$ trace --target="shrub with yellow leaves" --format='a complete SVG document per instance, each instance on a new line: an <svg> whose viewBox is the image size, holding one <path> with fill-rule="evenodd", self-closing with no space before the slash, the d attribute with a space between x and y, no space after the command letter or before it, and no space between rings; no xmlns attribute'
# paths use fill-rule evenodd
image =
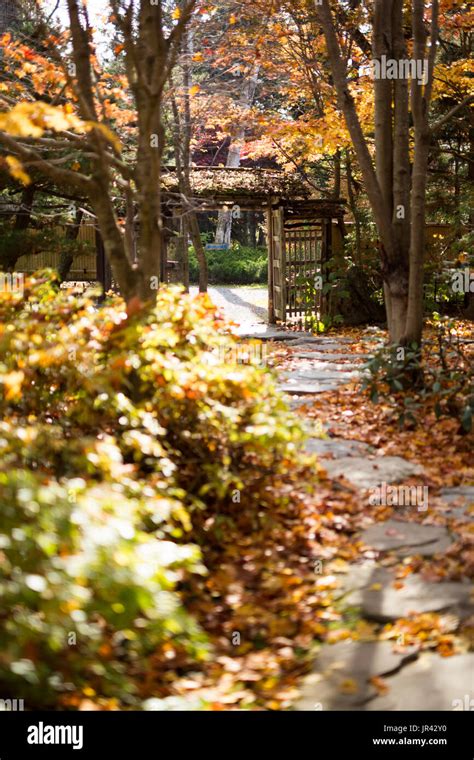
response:
<svg viewBox="0 0 474 760"><path fill-rule="evenodd" d="M193 527L193 519L204 514L234 515L244 507L232 499L233 489L246 489L245 509L253 522L264 518L281 497L268 485L295 467L304 434L279 397L271 373L255 366L229 365L222 360L235 340L207 298L186 296L178 289L162 289L153 308L127 307L119 297L98 305L94 293L79 296L59 287L52 272L44 272L26 281L23 293L0 293L0 500L0 591L3 611L0 626L0 684L2 693L24 698L29 708L74 705L74 695L87 689L100 700L117 699L123 707L142 705L137 673L145 673L151 656L158 689L166 697L172 682L169 670L195 667L207 654L206 638L184 604L179 590L194 576L205 573L203 535Z"/></svg>

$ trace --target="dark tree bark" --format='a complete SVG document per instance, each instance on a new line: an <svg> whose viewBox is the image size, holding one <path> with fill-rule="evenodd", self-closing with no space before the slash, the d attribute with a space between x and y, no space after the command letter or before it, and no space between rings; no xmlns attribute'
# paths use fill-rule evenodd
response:
<svg viewBox="0 0 474 760"><path fill-rule="evenodd" d="M410 99L408 93L408 82L404 79L374 78L375 130L375 168L372 161L349 87L346 66L335 29L329 0L322 0L322 5L316 4L316 10L326 39L327 51L340 108L344 115L361 171L381 241L380 250L388 328L392 342L398 344L421 343L423 316L423 276L426 184L431 132L428 121L438 30L438 0L431 2L432 15L427 82L423 84L412 78ZM372 45L374 61L380 61L382 55L397 60L408 58L404 29L404 0L374 0ZM415 60L425 61L427 52L423 0L412 0L411 18ZM409 113L411 109L414 126L414 159L410 177L409 132Z"/></svg>
<svg viewBox="0 0 474 760"><path fill-rule="evenodd" d="M176 97L172 96L173 127L175 160L180 189L181 203L186 219L186 225L189 232L198 263L199 269L199 293L208 292L208 266L205 251L202 242L197 214L192 204L192 190L190 176L191 159L190 150L192 131L192 119L189 92L191 85L191 72L189 60L189 55L191 47L189 38L186 34L183 39L183 54L181 64L183 86L182 90L183 112L181 117Z"/></svg>
<svg viewBox="0 0 474 760"><path fill-rule="evenodd" d="M20 231L28 229L30 225L36 189L34 184L32 183L24 188L21 195L20 208L15 216L14 227L14 231Z"/></svg>
<svg viewBox="0 0 474 760"><path fill-rule="evenodd" d="M361 231L360 216L353 184L352 165L349 152L348 150L346 153L346 166L347 186L349 205L354 219L355 239L355 265L360 266L362 262L361 241Z"/></svg>
<svg viewBox="0 0 474 760"><path fill-rule="evenodd" d="M74 255L71 248L65 248L61 253L59 262L58 271L60 278L61 283L67 278L74 260ZM78 237L81 224L83 217L83 212L81 208L76 207L74 222L67 226L65 238L69 241L76 241Z"/></svg>

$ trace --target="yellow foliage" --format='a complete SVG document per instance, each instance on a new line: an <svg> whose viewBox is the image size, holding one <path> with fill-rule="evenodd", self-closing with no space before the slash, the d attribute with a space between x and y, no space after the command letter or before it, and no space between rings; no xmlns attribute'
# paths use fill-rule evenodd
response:
<svg viewBox="0 0 474 760"><path fill-rule="evenodd" d="M9 172L11 176L20 181L23 185L28 185L31 183L31 179L24 169L22 163L18 159L13 156L7 156L5 160L8 166Z"/></svg>
<svg viewBox="0 0 474 760"><path fill-rule="evenodd" d="M2 382L4 386L4 396L7 401L19 398L21 397L21 389L24 378L24 373L21 371L13 371L8 373L3 376Z"/></svg>
<svg viewBox="0 0 474 760"><path fill-rule="evenodd" d="M81 131L83 127L81 120L72 113L67 113L65 108L58 106L54 106L41 102L30 103L25 101L16 105L9 111L5 113L0 113L0 129L13 136L24 137L41 137L46 130L52 130L58 132L70 129Z"/></svg>
<svg viewBox="0 0 474 760"><path fill-rule="evenodd" d="M107 140L114 148L118 153L121 153L122 148L120 140L114 132L104 124L97 122L84 122L84 126L87 131L94 129L99 130Z"/></svg>
<svg viewBox="0 0 474 760"><path fill-rule="evenodd" d="M100 131L117 152L121 153L121 144L118 138L112 130L104 124L90 121L84 122L73 113L70 103L65 106L54 106L41 102L32 103L24 101L14 106L10 111L0 114L0 129L9 134L16 137L41 137L47 129L57 132L69 130L81 133L95 129ZM20 180L21 176L13 175ZM27 175L23 173L23 180ZM15 171L19 171L16 166Z"/></svg>
<svg viewBox="0 0 474 760"><path fill-rule="evenodd" d="M459 94L463 98L474 93L474 60L466 59L463 59L453 62L449 65L439 64L435 67L435 74L433 90L434 99L455 96L459 99Z"/></svg>

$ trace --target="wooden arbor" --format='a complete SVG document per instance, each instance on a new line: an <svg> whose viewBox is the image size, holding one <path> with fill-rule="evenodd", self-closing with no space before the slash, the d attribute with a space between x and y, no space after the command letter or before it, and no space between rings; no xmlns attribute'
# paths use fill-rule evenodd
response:
<svg viewBox="0 0 474 760"><path fill-rule="evenodd" d="M187 207L199 212L236 209L260 211L266 213L268 254L268 304L269 322L286 321L325 310L322 292L318 286L325 278L326 267L332 253L332 220L342 217L344 213L343 201L312 198L307 185L294 175L290 176L281 171L265 169L238 169L201 167L191 169L192 198L187 199ZM163 197L165 213L170 221L182 219L185 214L185 205L179 194L177 178L173 171L163 176ZM173 235L173 223L168 228L167 242L171 242Z"/></svg>

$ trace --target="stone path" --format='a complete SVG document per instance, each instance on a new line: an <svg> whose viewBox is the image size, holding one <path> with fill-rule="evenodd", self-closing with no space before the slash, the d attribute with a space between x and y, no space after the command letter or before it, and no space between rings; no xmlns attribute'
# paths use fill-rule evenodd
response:
<svg viewBox="0 0 474 760"><path fill-rule="evenodd" d="M397 653L390 642L356 642L346 641L323 647L318 659L318 667L306 679L303 694L296 706L297 710L374 710L378 711L399 710L472 710L474 706L472 677L473 673L473 654L462 654L447 658L428 652L418 656L415 650ZM370 679L383 678L389 687L385 694L380 694Z"/></svg>
<svg viewBox="0 0 474 760"><path fill-rule="evenodd" d="M337 340L323 336L318 337L291 333L297 337L290 340L289 345L293 348L297 348L292 361L292 369L282 372L280 386L281 391L292 396L310 395L336 389L341 385L358 378L364 370L364 364L368 357L368 353L356 355L347 350L350 339L341 338Z"/></svg>
<svg viewBox="0 0 474 760"><path fill-rule="evenodd" d="M375 456L371 460L366 457L339 457L334 461L325 463L325 467L329 475L334 478L343 477L357 487L364 489L373 489L384 484L398 483L412 476L422 474L422 468L397 456Z"/></svg>
<svg viewBox="0 0 474 760"><path fill-rule="evenodd" d="M433 710L474 709L474 652L444 658L434 652L421 652L406 646L395 648L392 642L376 640L362 641L347 640L339 643L323 645L315 659L313 670L301 683L300 698L293 704L294 710ZM371 524L354 539L364 543L376 559L351 565L348 573L341 575L339 604L342 610L356 610L363 620L386 623L414 613L443 612L457 620L474 614L471 584L466 581L431 583L414 574L407 576L402 583L396 581L390 566L413 555L431 556L445 551L455 538L446 528L404 520L400 518ZM371 354L381 344L381 330L369 327L365 333L366 351L358 355L350 351L351 338L331 338L291 332L266 324L266 288L218 287L210 289L210 295L232 321L239 323L238 332L243 340L252 338L285 341L295 350L290 369L281 373L280 389L295 410L309 402L312 395L335 389L359 376ZM367 444L333 437L318 438L310 437L306 445L306 451L316 454L332 479L344 478L359 490L363 499L372 490L422 476L422 468L400 457L383 456ZM443 490L441 496L450 515L463 523L474 520L474 485ZM376 688L371 678L383 678L389 689L385 692Z"/></svg>
<svg viewBox="0 0 474 760"><path fill-rule="evenodd" d="M444 658L436 653L418 651L410 647L394 648L392 641L349 641L323 645L315 660L313 671L302 681L299 698L292 707L297 710L445 710L474 708L474 652ZM391 622L414 613L443 612L458 620L474 614L471 584L466 581L430 583L414 573L398 584L390 566L381 566L381 558L391 558L393 564L414 555L430 556L445 552L455 538L445 527L410 522L401 518L371 524L355 538L372 550L377 560L351 565L350 570L340 581L340 609L355 610L362 619L382 623ZM368 359L381 340L377 328L366 332L366 353L355 354L349 350L350 339L321 337L287 332L263 325L241 328L242 337L260 337L266 340L285 340L295 350L290 369L282 372L279 386L293 408L304 407L312 395L337 388L360 376ZM360 490L361 498L367 498L368 492L395 484L401 484L408 479L412 483L424 473L421 467L398 456L383 456L367 444L333 437L320 438L310 437L306 445L307 452L316 453L331 479L344 479ZM441 495L452 515L461 521L474 520L474 486L446 489ZM371 680L380 676L388 686L387 692L376 688ZM422 504L408 508L426 509L426 505Z"/></svg>
<svg viewBox="0 0 474 760"><path fill-rule="evenodd" d="M324 644L316 658L312 673L303 680L300 697L293 706L297 710L331 709L336 710L445 710L460 709L466 694L474 699L474 652L446 658L431 652L419 652L405 646L397 652L390 641L345 641L334 645ZM414 613L444 612L460 619L474 614L471 583L465 582L428 583L414 573L399 584L390 568L372 561L352 565L350 571L340 580L340 603L343 609L355 609L362 618L380 623L391 622ZM335 389L358 376L379 340L377 330L367 334L367 353L356 355L348 350L348 340L305 336L291 340L290 345L298 349L291 363L292 369L281 374L280 389L291 398L291 405L296 408L308 401L311 395ZM368 491L414 479L424 473L421 467L400 457L378 455L376 450L364 443L335 438L312 438L307 441L306 451L317 454L331 479L343 478L361 491L361 498L367 498ZM415 523L400 519L371 524L355 538L374 551L377 558L390 557L395 562L414 555L431 556L445 551L455 539L445 527ZM456 519L474 520L469 504L474 504L474 487L467 486L444 490L441 495ZM371 678L382 676L389 689L384 693L372 686ZM410 508L424 509L427 505L421 504Z"/></svg>

